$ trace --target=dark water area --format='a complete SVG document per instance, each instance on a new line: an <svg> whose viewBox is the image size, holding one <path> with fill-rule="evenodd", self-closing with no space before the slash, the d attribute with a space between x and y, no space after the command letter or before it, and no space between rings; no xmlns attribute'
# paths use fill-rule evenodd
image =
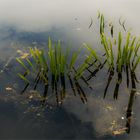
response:
<svg viewBox="0 0 140 140"><path fill-rule="evenodd" d="M127 82L126 72L122 72L122 76L121 83L118 83L119 79L118 73L109 73L107 65L99 65L96 69L94 66L84 73L84 78L80 78L77 82L72 75L71 77L65 76L65 89L65 97L62 97L61 90L63 87L60 79L57 83L57 90L52 90L52 84L50 82L47 88L42 82L38 82L36 86L32 77L30 78L31 82L28 86L23 80L19 78L18 73L23 72L23 69L16 59L18 57L23 57L28 55L28 48L36 47L40 49L46 49L48 45L48 38L51 37L53 44L60 40L64 51L68 46L72 50L71 54L78 50L81 46L82 50L76 62L76 69L84 60L88 51L83 46L84 43L90 44L100 55L104 52L101 46L99 30L99 23L97 19L97 11L99 10L103 11L106 18L106 25L111 22L114 26L114 37L116 37L117 39L118 31L122 30L122 34L126 34L122 26L119 25L120 16L122 21L126 19L125 26L127 30L131 30L134 35L138 36L140 31L137 27L140 22L139 19L136 24L138 6L140 3L136 0L134 2L134 11L130 10L131 1L124 0L116 2L111 6L112 14L108 9L111 1L104 2L100 5L97 1L94 4L96 8L94 9L91 1L89 0L85 3L80 0L74 3L78 4L81 3L81 7L88 6L89 8L74 8L72 3L67 3L62 9L55 5L56 11L52 11L49 7L54 6L54 1L52 0L52 5L48 6L47 7L50 14L48 15L43 12L41 14L34 6L31 13L29 9L23 10L24 6L19 4L16 8L20 7L24 12L18 15L16 12L12 15L8 14L6 19L0 13L0 139L74 139L117 140L128 140L139 139L140 135L140 113L139 109L140 105L140 84L137 82L133 82L129 75L129 87ZM138 66L135 73L138 81L140 81L140 65ZM9 10L13 8L12 4L17 2L13 2L9 7ZM49 73L49 82L51 79L51 73ZM58 4L62 8L63 2ZM71 7L73 8L73 12L69 12ZM41 5L42 10L47 8ZM33 17L28 17L26 12ZM110 35L110 29L106 31ZM37 8L40 3L36 2ZM23 15L23 19L19 16L19 15ZM50 20L44 20L45 17ZM126 8L124 8L124 4L126 4ZM19 55L23 52L23 56ZM5 2L0 2L2 5ZM12 18L14 14L14 21Z"/></svg>

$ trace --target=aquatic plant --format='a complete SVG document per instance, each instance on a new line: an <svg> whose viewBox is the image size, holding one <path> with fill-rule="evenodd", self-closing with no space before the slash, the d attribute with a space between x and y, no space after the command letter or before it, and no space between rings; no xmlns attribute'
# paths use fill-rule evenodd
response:
<svg viewBox="0 0 140 140"><path fill-rule="evenodd" d="M124 41L125 36L122 36L122 34L120 31L118 34L118 44L115 44L116 46L114 46L114 50L113 49L113 43L112 43L110 38L107 39L106 35L103 33L102 32L101 38L102 44L104 48L105 52L105 56L108 64L110 73L109 76L107 85L105 89L104 96L105 98L107 90L110 83L114 75L114 71L116 67L117 76L118 74L118 79L115 87L114 94L114 98L116 98L117 100L118 95L119 85L121 84L122 80L122 75L123 69L126 73L127 82L127 86L129 86L129 71L130 73L132 72L134 73L140 61L140 57L138 54L140 43L139 38L138 40L135 36L131 36L130 32L127 33L126 37L126 41ZM116 48L115 48L117 45L117 48L116 53L114 53ZM115 57L116 56L118 57Z"/></svg>
<svg viewBox="0 0 140 140"><path fill-rule="evenodd" d="M114 55L112 45L111 39L109 38L108 37L108 41L105 34L103 32L101 35L101 41L104 48L105 52L106 59L110 69L112 72L114 69Z"/></svg>
<svg viewBox="0 0 140 140"><path fill-rule="evenodd" d="M82 76L85 70L89 71L89 67L93 66L92 65L96 66L94 67L97 68L97 63L98 63L102 64L101 63L99 56L98 56L96 51L91 47L87 44L84 44L84 47L88 50L89 54L87 55L85 60L84 61L79 67L77 70L75 77L77 80Z"/></svg>
<svg viewBox="0 0 140 140"><path fill-rule="evenodd" d="M99 11L98 14L98 18L100 21L100 34L104 33L105 23L104 19L104 15L102 13L101 15Z"/></svg>
<svg viewBox="0 0 140 140"><path fill-rule="evenodd" d="M76 66L75 64L80 53L82 47L73 53L71 52L70 48L65 48L67 49L62 48L61 42L59 40L55 45L49 37L48 43L48 47L46 50L42 49L32 48L29 49L29 56L22 60L21 58L17 58L17 60L20 64L25 70L24 74L18 73L19 77L27 83L23 91L24 92L30 83L28 76L34 74L35 76L34 87L35 90L38 84L42 80L45 86L44 90L45 95L48 89L48 85L51 83L52 92L55 92L57 102L61 101L64 99L66 91L66 80L69 80L69 82L73 91L74 95L76 95L76 91L80 96L82 101L85 102L86 100L84 92L80 86L79 82L80 78L88 87L92 89L92 87L89 83L89 80L93 77L107 64L108 73L109 73L107 84L105 88L104 94L104 98L105 98L108 88L114 76L117 75L117 80L114 91L114 99L118 98L119 87L122 81L122 72L126 72L127 86L129 86L129 80L131 76L130 73L133 73L136 81L135 71L140 61L140 57L138 53L140 45L140 39L134 36L129 32L125 35L118 31L117 40L114 36L114 27L112 23L110 25L110 30L111 38L106 35L104 15L98 12L98 16L100 27L100 32L99 32L101 44L103 48L103 55L99 55L90 45L85 43L83 46L87 51L87 55L86 53L85 58L80 65ZM93 25L93 21L92 18L90 23L89 28ZM49 79L50 74L51 76L51 81L50 83ZM124 23L120 24L125 28ZM60 98L59 95L58 90L60 91ZM59 84L60 89L57 88Z"/></svg>
<svg viewBox="0 0 140 140"><path fill-rule="evenodd" d="M23 60L20 58L16 58L16 59L25 70L24 74L18 73L18 74L22 80L23 79L26 83L30 83L28 79L27 78L26 79L27 75L34 73L35 73L35 76L36 74L38 79L38 77L41 78L45 83L46 85L48 81L47 79L47 75L48 67L46 61L46 59L44 55L44 51L42 50L40 50L36 48L29 48L29 52L32 59L33 57L33 59L35 63L34 63L28 58L23 59ZM29 65L31 68L30 70L28 67Z"/></svg>
<svg viewBox="0 0 140 140"><path fill-rule="evenodd" d="M100 63L97 67L96 65L96 69L92 71L90 69L90 75L86 77L87 82L88 81L93 77L95 76L97 72L103 68L107 61L109 75L106 87L104 93L104 98L105 98L107 91L108 88L113 78L115 73L117 73L117 80L114 91L114 99L118 99L118 95L119 87L122 81L122 72L124 72L126 73L126 77L127 87L129 86L129 80L131 76L130 73L134 73L135 76L135 71L140 61L140 57L138 53L139 51L140 43L140 39L139 39L136 37L131 35L131 33L129 32L125 35L120 32L118 32L118 39L114 38L113 39L114 27L112 23L109 23L109 26L111 26L110 32L112 38L108 37L105 32L106 32L104 15L99 12L98 11L98 16L100 27L100 33L101 45L103 46L104 50L103 55L99 57L100 59ZM125 20L122 24L120 20L119 21L120 24L124 29L126 32L125 24L124 26ZM96 56L91 56L96 58L97 54L94 50L94 54L96 54ZM88 51L91 52L91 48L89 49L88 47ZM101 61L106 60L103 62ZM96 59L95 63L97 61ZM135 81L139 82L138 81L138 80ZM135 78L136 79L136 75Z"/></svg>
<svg viewBox="0 0 140 140"><path fill-rule="evenodd" d="M107 62L111 71L113 70L115 65L117 66L117 70L120 74L123 68L126 68L126 72L128 68L131 64L131 70L134 71L139 63L140 62L138 54L140 44L140 40L138 39L134 36L133 37L129 31L126 36L125 36L123 36L121 32L118 32L118 38L117 42L115 38L113 38L115 43L113 44L110 38L105 34L105 30L104 15L99 12L98 13L98 18L100 21L100 33L101 43L103 46L105 51L105 55L107 60ZM124 24L125 24L125 20L124 22L121 22L121 19L119 19L119 23L124 29L126 31ZM114 27L112 23L108 25L112 26L111 27L111 36L113 37L113 27ZM117 58L115 58L116 52L114 55L114 51L116 51L116 46L113 45L117 45ZM126 37L126 41L124 43L124 38ZM117 61L114 61L114 59L117 59Z"/></svg>
<svg viewBox="0 0 140 140"><path fill-rule="evenodd" d="M19 62L19 63L24 69L24 74L18 73L18 75L26 84L24 88L21 93L24 93L28 86L32 84L29 79L31 79L28 77L34 74L35 75L34 86L33 88L35 91L39 82L43 82L44 86L43 102L45 102L45 98L46 98L49 86L52 87L52 93L55 93L56 97L56 100L58 104L62 103L63 99L65 98L66 90L66 79L68 79L72 88L74 92L74 94L78 93L83 103L85 103L86 99L84 92L81 87L78 81L80 78L88 85L89 85L84 78L82 74L84 71L86 67L85 65L89 66L87 65L89 64L84 63L80 66L77 68L75 68L75 64L78 57L81 49L79 49L73 53L70 50L70 48L62 49L60 40L55 44L54 45L52 41L50 37L48 40L48 47L46 50L42 49L33 48L29 48L29 54L28 58L22 59L20 57L15 59ZM51 77L51 81L49 80L50 75ZM88 59L84 60L88 62ZM70 77L72 76L73 78Z"/></svg>

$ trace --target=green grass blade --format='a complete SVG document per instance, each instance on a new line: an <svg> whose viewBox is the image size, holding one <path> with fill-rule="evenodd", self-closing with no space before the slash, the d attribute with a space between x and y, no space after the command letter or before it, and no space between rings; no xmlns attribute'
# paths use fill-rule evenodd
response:
<svg viewBox="0 0 140 140"><path fill-rule="evenodd" d="M134 72L140 62L140 56L139 56L136 61L132 68L133 73Z"/></svg>
<svg viewBox="0 0 140 140"><path fill-rule="evenodd" d="M96 52L94 52L96 51L92 49L89 45L85 44L84 46L85 46L95 59L99 61L100 62L99 58L98 57Z"/></svg>
<svg viewBox="0 0 140 140"><path fill-rule="evenodd" d="M29 70L22 61L23 60L21 60L18 58L15 59L22 65L20 66L23 66L29 73Z"/></svg>
<svg viewBox="0 0 140 140"><path fill-rule="evenodd" d="M21 79L27 83L29 83L29 80L22 75L23 74L18 73L18 75Z"/></svg>

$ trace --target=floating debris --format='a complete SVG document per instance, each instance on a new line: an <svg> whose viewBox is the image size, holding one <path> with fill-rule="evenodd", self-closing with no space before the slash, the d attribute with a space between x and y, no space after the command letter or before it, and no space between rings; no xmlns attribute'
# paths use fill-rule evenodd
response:
<svg viewBox="0 0 140 140"><path fill-rule="evenodd" d="M121 128L117 130L115 130L111 133L114 135L121 135L125 133L126 133L126 132L128 128L124 127L125 128Z"/></svg>
<svg viewBox="0 0 140 140"><path fill-rule="evenodd" d="M111 111L113 110L113 107L109 105L105 107L107 109Z"/></svg>
<svg viewBox="0 0 140 140"><path fill-rule="evenodd" d="M121 117L122 120L124 120L124 117Z"/></svg>
<svg viewBox="0 0 140 140"><path fill-rule="evenodd" d="M28 98L32 100L32 99L35 100L42 100L43 98L39 93L38 91L34 90L30 90Z"/></svg>
<svg viewBox="0 0 140 140"><path fill-rule="evenodd" d="M14 90L10 87L6 87L5 90L7 91L11 91Z"/></svg>
<svg viewBox="0 0 140 140"><path fill-rule="evenodd" d="M30 94L29 99L32 99L33 97L33 95L31 95Z"/></svg>

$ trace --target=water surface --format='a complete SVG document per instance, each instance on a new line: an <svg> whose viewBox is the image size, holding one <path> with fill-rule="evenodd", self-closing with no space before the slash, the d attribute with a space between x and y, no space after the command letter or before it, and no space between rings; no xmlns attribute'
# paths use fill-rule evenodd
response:
<svg viewBox="0 0 140 140"><path fill-rule="evenodd" d="M139 110L139 95L140 84L136 84L138 90L133 97L132 95L131 88L127 88L126 84L125 73L123 75L123 80L119 88L118 100L114 100L113 95L116 83L117 75L115 75L108 89L105 100L104 97L104 92L108 79L109 74L107 72L107 68L105 67L97 73L96 77L92 77L90 84L93 89L89 89L83 81L79 81L79 84L82 88L86 96L87 101L82 102L81 98L77 92L76 97L70 87L70 83L67 81L66 97L61 105L56 102L56 96L52 92L50 87L48 91L49 95L45 106L41 104L40 98L32 88L29 88L22 96L20 93L25 86L23 81L17 76L17 72L21 70L21 69L15 59L19 55L17 50L27 51L26 50L29 46L33 47L36 46L40 48L46 48L49 35L55 43L60 38L64 47L67 47L70 43L75 51L84 43L92 44L92 47L97 50L101 50L98 45L99 30L97 16L97 11L100 11L105 14L106 22L113 22L116 31L123 30L119 25L119 18L126 21L126 26L127 30L132 28L132 32L138 36L140 32L139 25L140 25L139 14L138 16L140 2L137 0L110 0L104 1L100 0L93 2L92 0L88 0L84 2L82 0L72 1L66 1L62 0L58 1L50 0L52 1L46 0L38 1L28 0L28 3L23 0L18 1L16 0L1 0L0 5L0 85L0 138L29 138L72 139L138 139L140 136L140 124L139 119L140 115ZM132 110L130 120L127 111L130 99L135 100L132 103ZM37 90L42 94L44 88L40 82ZM82 56L86 52L82 52L77 64L78 66L83 58ZM137 69L137 78L140 79L139 66ZM129 132L125 133L122 131L127 127L129 128ZM123 133L114 136L113 133L118 131ZM93 20L93 25L89 28L91 17ZM31 97L34 92L35 97Z"/></svg>

